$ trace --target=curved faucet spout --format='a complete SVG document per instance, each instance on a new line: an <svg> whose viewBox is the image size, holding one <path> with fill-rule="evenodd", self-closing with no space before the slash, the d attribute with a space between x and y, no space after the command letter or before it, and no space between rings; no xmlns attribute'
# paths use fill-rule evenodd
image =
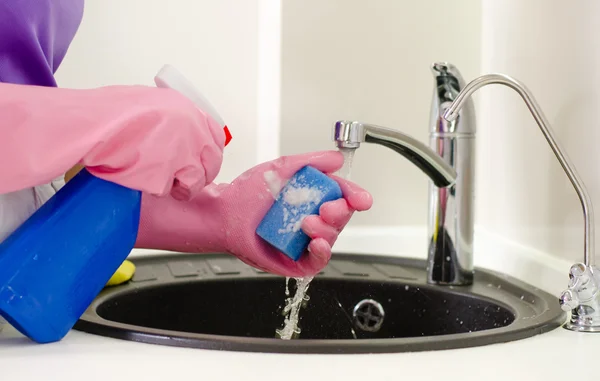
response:
<svg viewBox="0 0 600 381"><path fill-rule="evenodd" d="M492 84L499 84L507 86L513 89L522 97L555 155L573 186L579 198L583 210L584 220L584 262L586 266L593 266L595 261L594 250L594 225L592 201L584 185L570 160L556 139L545 116L529 90L522 84L518 81L508 76L500 74L487 74L475 79L465 86L444 114L444 119L451 121L457 118L459 112L469 97L476 91L484 86Z"/></svg>
<svg viewBox="0 0 600 381"><path fill-rule="evenodd" d="M335 123L334 128L334 140L339 148L348 148L355 149L359 147L361 143L375 143L390 148L410 161L423 171L438 187L449 187L455 183L457 175L456 171L431 149L424 144L413 138L397 130L355 121L348 121L340 120Z"/></svg>

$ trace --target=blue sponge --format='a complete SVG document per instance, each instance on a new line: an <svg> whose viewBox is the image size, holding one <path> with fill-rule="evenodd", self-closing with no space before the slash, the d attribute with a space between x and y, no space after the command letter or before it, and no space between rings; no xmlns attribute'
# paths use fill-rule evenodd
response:
<svg viewBox="0 0 600 381"><path fill-rule="evenodd" d="M306 215L317 215L320 207L323 203L336 200L342 197L342 192L337 182L313 167L307 166L297 172L288 182L279 193L274 203L261 222L256 231L261 238L295 261L299 259L310 243L310 238L301 229L301 222Z"/></svg>

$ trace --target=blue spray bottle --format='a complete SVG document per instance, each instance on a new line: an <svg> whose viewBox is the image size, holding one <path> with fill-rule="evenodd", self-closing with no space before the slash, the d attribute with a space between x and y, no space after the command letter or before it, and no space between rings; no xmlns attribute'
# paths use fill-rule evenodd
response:
<svg viewBox="0 0 600 381"><path fill-rule="evenodd" d="M141 207L141 192L96 177L83 169L15 231L0 244L0 315L24 335L40 344L62 340L132 250L137 238ZM155 78L157 86L174 88L192 99L200 107L223 126L229 143L231 137L227 128L212 106L173 68L166 64Z"/></svg>

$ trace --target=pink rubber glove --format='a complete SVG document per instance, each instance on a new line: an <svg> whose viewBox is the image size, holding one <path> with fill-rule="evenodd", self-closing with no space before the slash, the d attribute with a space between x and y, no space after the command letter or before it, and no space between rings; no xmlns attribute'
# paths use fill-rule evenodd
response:
<svg viewBox="0 0 600 381"><path fill-rule="evenodd" d="M0 83L0 194L48 183L62 175L76 164L84 165L93 175L131 188L158 195L172 194L180 199L189 198L189 194L212 182L220 169L225 136L219 125L184 96L174 90L141 86L117 86L86 90L78 90L7 84Z"/></svg>
<svg viewBox="0 0 600 381"><path fill-rule="evenodd" d="M368 210L372 204L372 198L369 193L352 183L331 175L341 186L344 198L322 204L320 214L306 217L301 225L303 230L311 239L308 252L299 261L295 262L262 240L255 232L256 228L274 202L276 195L289 179L304 166L310 165L325 173L331 173L340 169L343 163L343 156L338 151L327 151L287 157L261 164L245 172L230 184L209 185L187 202L178 201L170 197L159 198L144 194L142 201L142 214L136 247L170 250L182 252L226 252L234 255L247 264L274 274L297 277L314 275L327 265L331 256L331 248L341 231L349 221L354 212ZM270 189L264 174L270 171L267 177L276 176L283 181L276 189Z"/></svg>

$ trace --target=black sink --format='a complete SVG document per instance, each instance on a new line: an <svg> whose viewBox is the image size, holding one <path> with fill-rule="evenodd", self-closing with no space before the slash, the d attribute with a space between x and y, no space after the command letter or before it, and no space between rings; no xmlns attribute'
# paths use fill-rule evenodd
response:
<svg viewBox="0 0 600 381"><path fill-rule="evenodd" d="M567 317L560 308L556 297L514 279L487 271L477 270L474 285L467 287L432 286L425 283L425 262L389 257L335 254L329 266L313 280L308 291L309 298L300 312L300 333L294 340L280 340L275 331L282 327L285 296L285 279L256 270L227 255L177 255L151 256L135 259L137 270L133 280L127 284L105 289L82 316L74 329L105 336L156 344L228 350L311 353L350 353L434 350L476 346L522 339L559 327Z"/></svg>

